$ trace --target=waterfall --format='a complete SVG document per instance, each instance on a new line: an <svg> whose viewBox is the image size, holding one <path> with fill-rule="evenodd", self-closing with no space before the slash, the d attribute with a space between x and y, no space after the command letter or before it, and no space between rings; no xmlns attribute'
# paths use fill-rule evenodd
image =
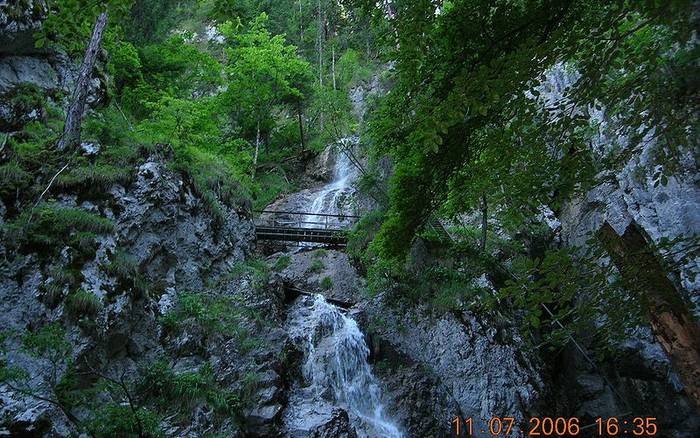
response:
<svg viewBox="0 0 700 438"><path fill-rule="evenodd" d="M333 214L339 215L346 214L351 214L348 203L354 194L352 183L357 176L357 170L344 150L350 149L359 142L359 137L351 136L340 140L343 151L338 151L335 155L335 161L333 171L333 180L311 195L306 211L310 213ZM312 214L304 217L305 226L310 228L327 225L330 227L346 225L349 221L335 218L332 219Z"/></svg>
<svg viewBox="0 0 700 438"><path fill-rule="evenodd" d="M334 411L340 408L345 410L359 437L399 438L403 436L396 425L387 417L381 398L380 388L368 362L369 350L356 321L326 301L322 295L312 297L300 297L290 310L287 323L289 336L303 354L302 381L291 390L284 418L285 428L289 437L305 437L318 426L326 423ZM336 150L333 171L333 180L304 197L300 208L310 213L304 217L306 227L344 227L351 224L349 219L329 218L316 214L351 214L350 203L356 194L352 185L357 176L357 170L345 151L353 148L359 141L358 135L341 139L340 150Z"/></svg>
<svg viewBox="0 0 700 438"><path fill-rule="evenodd" d="M297 391L297 396L290 397L290 404L294 405L286 419L290 431L312 428L316 421L337 406L347 410L359 437L375 437L398 438L403 436L397 427L386 415L381 399L381 391L367 361L369 350L355 320L345 315L334 306L328 303L322 295L316 295L309 306L310 297L300 304L290 321L290 332L306 355L303 367L304 386Z"/></svg>

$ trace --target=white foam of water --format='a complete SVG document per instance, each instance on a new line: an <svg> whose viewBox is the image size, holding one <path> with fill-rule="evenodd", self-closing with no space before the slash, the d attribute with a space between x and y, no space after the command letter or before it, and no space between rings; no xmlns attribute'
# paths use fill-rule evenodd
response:
<svg viewBox="0 0 700 438"><path fill-rule="evenodd" d="M347 409L351 417L357 417L362 424L357 428L358 435L365 437L376 437L399 438L403 436L396 425L386 415L381 399L381 392L376 379L367 360L369 351L362 334L355 320L343 314L334 306L329 304L322 295L317 295L309 313L303 315L300 329L306 334L306 360L303 367L304 377L309 385L308 389L315 399L321 400L328 397L328 389L332 394L334 403Z"/></svg>
<svg viewBox="0 0 700 438"><path fill-rule="evenodd" d="M310 213L331 214L338 215L349 214L347 203L354 193L352 183L357 175L357 170L345 152L339 150L336 154L333 176L333 180L318 191L312 194L308 207L304 210ZM327 224L330 228L344 225L349 221L336 218L328 218L314 214L310 214L304 217L305 226L309 228L322 227ZM340 140L343 148L350 147L359 140L357 137L349 137Z"/></svg>

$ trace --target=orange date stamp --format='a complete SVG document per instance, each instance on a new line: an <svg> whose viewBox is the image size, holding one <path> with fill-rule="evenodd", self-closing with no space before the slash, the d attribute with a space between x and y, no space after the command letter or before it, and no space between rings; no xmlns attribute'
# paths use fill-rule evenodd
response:
<svg viewBox="0 0 700 438"><path fill-rule="evenodd" d="M588 430L588 435L597 433L597 436L604 437L630 436L637 437L653 437L658 434L657 417L631 417L627 418L609 417L597 417L593 423L583 424L578 417L530 417L528 424L521 424L513 417L493 417L480 421L476 420L471 417L457 417L452 418L451 425L451 436L462 437L479 436L508 437L572 437L579 436L583 430Z"/></svg>

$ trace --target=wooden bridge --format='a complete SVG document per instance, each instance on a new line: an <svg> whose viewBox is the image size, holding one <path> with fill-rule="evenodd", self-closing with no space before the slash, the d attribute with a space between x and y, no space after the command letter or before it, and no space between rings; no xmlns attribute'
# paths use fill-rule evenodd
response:
<svg viewBox="0 0 700 438"><path fill-rule="evenodd" d="M359 216L351 215L340 215L305 212L277 211L262 210L254 212L259 215L255 220L256 236L257 240L317 243L340 247L347 245L347 230L355 223Z"/></svg>

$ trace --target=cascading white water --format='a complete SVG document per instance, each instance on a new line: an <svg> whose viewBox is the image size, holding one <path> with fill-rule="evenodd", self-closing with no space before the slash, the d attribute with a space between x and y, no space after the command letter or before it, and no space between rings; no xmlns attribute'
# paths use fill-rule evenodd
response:
<svg viewBox="0 0 700 438"><path fill-rule="evenodd" d="M345 150L354 146L360 139L356 136L340 139L341 151L336 151L333 173L333 181L312 193L306 210L310 213L339 215L346 214L351 214L349 203L354 193L352 183L357 175L357 170L352 163ZM311 228L327 225L331 227L350 224L347 220L332 218L310 214L304 217L305 226Z"/></svg>
<svg viewBox="0 0 700 438"><path fill-rule="evenodd" d="M335 407L340 407L347 410L359 437L375 437L398 438L403 436L396 425L387 417L381 399L380 389L367 361L369 350L355 320L346 316L325 300L323 296L317 294L311 305L301 305L291 322L290 329L293 338L298 339L305 354L303 373L305 386L299 390L295 397L290 398L291 409L286 421L290 430L302 430L313 426L316 421Z"/></svg>
<svg viewBox="0 0 700 438"><path fill-rule="evenodd" d="M306 437L314 428L326 423L333 412L339 408L347 411L351 423L360 437L377 438L399 438L403 436L397 427L385 414L377 381L368 362L369 349L355 320L345 315L337 308L327 302L323 296L319 295L314 298L301 297L289 311L288 330L291 338L304 353L303 382L292 390L290 394L284 420L287 437ZM351 225L349 219L327 218L313 213L342 215L351 213L351 205L355 192L352 185L358 174L357 170L345 151L354 147L359 141L359 137L353 136L341 140L340 150L335 151L333 180L324 186L309 193L300 208L310 213L304 219L307 227L327 226L332 227L346 227Z"/></svg>

